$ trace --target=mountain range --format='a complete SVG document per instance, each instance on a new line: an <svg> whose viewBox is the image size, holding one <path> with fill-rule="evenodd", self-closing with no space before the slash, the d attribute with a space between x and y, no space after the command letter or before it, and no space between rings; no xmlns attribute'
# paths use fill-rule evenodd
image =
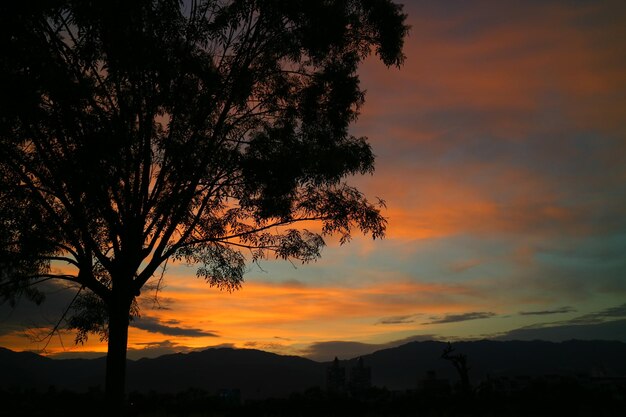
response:
<svg viewBox="0 0 626 417"><path fill-rule="evenodd" d="M165 355L157 358L128 361L127 379L128 391L178 392L190 388L197 388L212 392L222 389L240 389L243 398L258 398L281 397L313 387L325 387L327 370L331 364L327 362L318 362L295 356L284 356L253 349L212 348L203 351ZM455 352L466 354L472 380L478 382L488 376L557 374L562 375L583 375L626 376L626 343L603 341L571 341L558 343L539 341L490 341L455 342ZM29 352L16 352L0 347L0 388L20 387L44 390L54 385L57 389L68 389L80 392L101 387L104 381L105 359L52 359ZM445 346L442 342L425 341L408 343L394 348L384 349L362 357L365 365L371 369L372 385L393 390L415 389L429 371L435 371L438 377L454 382L459 378L451 363L440 358ZM357 358L340 361L340 365L349 369L355 366Z"/></svg>

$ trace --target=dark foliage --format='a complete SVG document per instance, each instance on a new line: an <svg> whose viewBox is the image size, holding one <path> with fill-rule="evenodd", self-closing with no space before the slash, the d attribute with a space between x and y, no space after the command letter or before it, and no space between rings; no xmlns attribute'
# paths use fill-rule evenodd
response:
<svg viewBox="0 0 626 417"><path fill-rule="evenodd" d="M74 310L83 315L69 319L69 325L79 330L79 342L91 331L109 338L109 360L124 365L129 315L135 298L168 258L199 264L197 275L218 288L232 290L241 286L246 262L272 256L306 262L319 258L324 235L338 234L344 243L356 229L379 239L384 233L386 223L378 208L344 180L350 175L372 173L374 158L366 138L350 136L349 129L365 99L356 71L360 62L374 51L387 66L402 64L402 44L407 31L401 7L388 0L309 1L305 0L136 0L45 0L24 2L2 2L0 9L0 192L0 293L12 303L21 294L40 303L42 296L33 285L49 279L61 280L82 289ZM320 231L297 230L297 222L319 221Z"/></svg>

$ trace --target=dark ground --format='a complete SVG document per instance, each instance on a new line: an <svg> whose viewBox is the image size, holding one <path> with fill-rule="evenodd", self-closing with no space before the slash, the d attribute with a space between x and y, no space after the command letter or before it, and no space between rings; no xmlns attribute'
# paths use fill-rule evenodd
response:
<svg viewBox="0 0 626 417"><path fill-rule="evenodd" d="M290 398L240 401L236 392L225 392L213 394L200 390L189 390L175 394L131 393L128 397L129 416L136 417L300 417L342 416L401 417L502 416L525 417L538 416L623 417L626 409L626 391L623 385L586 386L573 380L547 384L538 379L517 392L496 392L488 386L482 386L475 389L473 393L463 395L457 392L391 391L375 387L357 394L330 394L319 388L312 388L304 392L291 394ZM45 392L13 388L0 392L1 417L10 417L102 416L104 405L102 392L96 390L86 393L59 391L51 387Z"/></svg>

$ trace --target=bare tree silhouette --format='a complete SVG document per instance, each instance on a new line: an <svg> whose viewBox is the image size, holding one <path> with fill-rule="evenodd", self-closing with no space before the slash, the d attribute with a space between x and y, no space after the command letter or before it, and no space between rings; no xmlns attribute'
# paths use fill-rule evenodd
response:
<svg viewBox="0 0 626 417"><path fill-rule="evenodd" d="M461 384L461 388L462 392L466 395L470 394L472 390L469 378L469 372L470 368L467 363L467 355L459 353L454 354L455 350L450 342L448 342L442 353L441 357L446 360L450 361L458 373L460 378Z"/></svg>

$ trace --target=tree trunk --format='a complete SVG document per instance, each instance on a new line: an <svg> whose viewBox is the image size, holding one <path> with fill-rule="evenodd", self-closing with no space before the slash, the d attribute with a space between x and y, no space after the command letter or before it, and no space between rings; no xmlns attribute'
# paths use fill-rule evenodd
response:
<svg viewBox="0 0 626 417"><path fill-rule="evenodd" d="M121 297L116 297L109 309L109 321L108 348L106 364L106 376L105 391L108 411L108 415L117 417L124 415L125 401L126 361L130 305L130 301L126 301Z"/></svg>

